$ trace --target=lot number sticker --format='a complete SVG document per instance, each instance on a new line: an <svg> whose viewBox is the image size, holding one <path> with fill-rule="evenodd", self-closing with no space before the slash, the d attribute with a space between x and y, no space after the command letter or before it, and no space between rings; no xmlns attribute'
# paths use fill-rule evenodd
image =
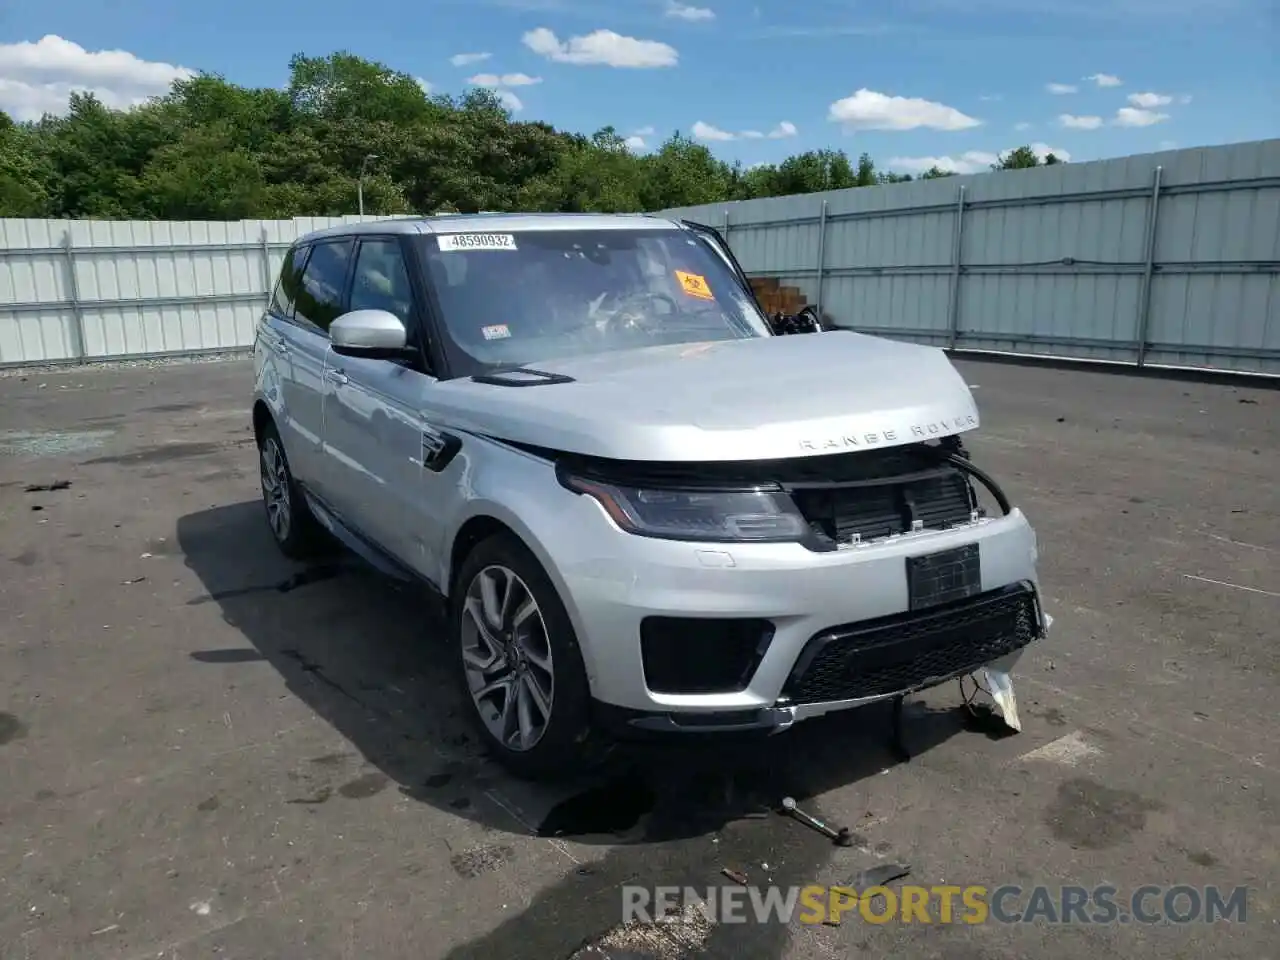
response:
<svg viewBox="0 0 1280 960"><path fill-rule="evenodd" d="M437 239L440 252L455 252L473 250L517 250L514 236L510 234L477 233L439 235Z"/></svg>
<svg viewBox="0 0 1280 960"><path fill-rule="evenodd" d="M701 299L715 300L704 277L700 275L677 270L675 275L683 291L687 295Z"/></svg>

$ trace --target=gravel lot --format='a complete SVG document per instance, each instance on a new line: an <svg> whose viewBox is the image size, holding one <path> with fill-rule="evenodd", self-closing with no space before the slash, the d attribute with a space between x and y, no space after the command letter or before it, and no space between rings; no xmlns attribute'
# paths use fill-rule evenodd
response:
<svg viewBox="0 0 1280 960"><path fill-rule="evenodd" d="M909 763L888 751L886 711L872 710L805 725L763 744L636 749L607 781L547 789L513 782L476 754L421 598L340 560L303 573L275 554L261 511L248 413L251 367L237 361L46 372L0 377L0 958L521 958L616 957L833 958L857 955L959 959L1079 956L1260 958L1276 954L1280 792L1280 393L1266 389L969 361L960 364L982 407L985 428L970 446L1037 524L1053 636L1024 657L1017 682L1024 732L1001 739L964 729L953 684L908 705ZM666 936L658 954L591 946L621 919L621 883L716 885L727 866L762 884L847 883L858 870L889 860L908 863L918 884L1249 885L1246 924L869 924L851 916L838 926L691 925ZM725 814L726 783L737 800L791 796L859 834L854 849L837 849L792 821ZM567 831L560 839L537 835L549 815Z"/></svg>

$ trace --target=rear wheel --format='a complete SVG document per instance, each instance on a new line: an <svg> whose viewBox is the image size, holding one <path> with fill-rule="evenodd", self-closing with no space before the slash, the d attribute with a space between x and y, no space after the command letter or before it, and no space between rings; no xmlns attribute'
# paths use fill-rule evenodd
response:
<svg viewBox="0 0 1280 960"><path fill-rule="evenodd" d="M479 544L464 561L456 582L450 624L465 693L472 706L471 715L492 756L513 772L525 778L542 779L570 774L587 762L594 746L590 723L590 696L584 665L574 629L553 584L533 554L513 535L497 535Z"/></svg>
<svg viewBox="0 0 1280 960"><path fill-rule="evenodd" d="M276 427L269 421L263 428L258 441L261 484L269 528L281 552L291 559L304 560L314 557L320 550L323 541L322 530L312 514L293 476Z"/></svg>

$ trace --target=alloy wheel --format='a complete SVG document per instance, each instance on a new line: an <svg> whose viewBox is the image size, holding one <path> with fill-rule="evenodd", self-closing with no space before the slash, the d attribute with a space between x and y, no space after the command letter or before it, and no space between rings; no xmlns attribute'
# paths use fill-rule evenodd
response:
<svg viewBox="0 0 1280 960"><path fill-rule="evenodd" d="M260 453L260 470L262 489L270 526L277 540L282 543L288 539L291 521L290 480L287 464L277 441L274 437L268 437L263 444Z"/></svg>
<svg viewBox="0 0 1280 960"><path fill-rule="evenodd" d="M538 744L550 723L554 697L554 673L551 649L543 613L528 586L514 571L498 563L482 568L471 581L465 595L461 621L461 650L468 687L478 712L489 733L508 750L524 753Z"/></svg>

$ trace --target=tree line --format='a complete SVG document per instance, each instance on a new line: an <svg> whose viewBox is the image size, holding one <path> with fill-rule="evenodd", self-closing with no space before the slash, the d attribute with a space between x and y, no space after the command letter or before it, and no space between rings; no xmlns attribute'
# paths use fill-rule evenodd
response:
<svg viewBox="0 0 1280 960"><path fill-rule="evenodd" d="M112 110L90 94L72 93L67 114L19 123L0 111L0 217L225 220L354 214L362 191L366 213L389 214L499 210L586 212L638 211L908 181L912 176L878 171L868 154L852 160L841 150L814 150L794 155L776 164L747 167L718 160L707 147L677 132L650 153L633 152L613 127L588 135L561 131L543 122L516 121L493 92L477 88L460 96L428 95L413 77L347 53L323 57L294 56L287 88L247 88L210 74L176 82L168 94L127 110ZM994 169L1034 166L1042 163L1028 146L1004 155ZM951 175L934 167L922 179Z"/></svg>

